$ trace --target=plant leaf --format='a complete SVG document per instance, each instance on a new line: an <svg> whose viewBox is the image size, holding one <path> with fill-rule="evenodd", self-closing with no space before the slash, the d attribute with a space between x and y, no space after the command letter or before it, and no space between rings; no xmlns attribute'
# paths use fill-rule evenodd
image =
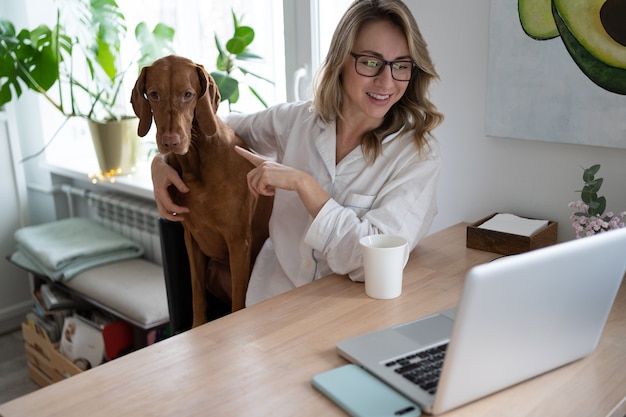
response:
<svg viewBox="0 0 626 417"><path fill-rule="evenodd" d="M216 66L217 70L229 73L233 64L230 58L229 59L229 54L225 51L219 39L216 34L214 36L216 47L218 51L218 55L216 61Z"/></svg>
<svg viewBox="0 0 626 417"><path fill-rule="evenodd" d="M248 86L249 89L252 93L259 101L265 108L268 108L268 104L265 101L260 95L252 86Z"/></svg>
<svg viewBox="0 0 626 417"><path fill-rule="evenodd" d="M227 55L219 54L216 61L216 66L217 70L222 71L228 73L230 73L234 64L229 55Z"/></svg>
<svg viewBox="0 0 626 417"><path fill-rule="evenodd" d="M583 175L583 181L586 182L593 181L595 175L599 170L601 165L597 164L596 164L584 170Z"/></svg>
<svg viewBox="0 0 626 417"><path fill-rule="evenodd" d="M237 80L229 76L219 72L212 72L211 75L215 81L221 96L221 101L225 101L227 100L233 102L232 99L234 97L238 97L238 84L239 84Z"/></svg>
<svg viewBox="0 0 626 417"><path fill-rule="evenodd" d="M51 45L47 45L41 49L39 57L31 63L36 66L31 70L30 74L34 80L44 91L48 91L54 84L58 78L59 73L57 57L55 51Z"/></svg>
<svg viewBox="0 0 626 417"><path fill-rule="evenodd" d="M251 52L248 50L244 50L243 52L237 55L237 59L241 60L245 60L262 59L262 57L256 54Z"/></svg>
<svg viewBox="0 0 626 417"><path fill-rule="evenodd" d="M240 92L238 87L229 98L229 104L232 104L237 103L240 97Z"/></svg>
<svg viewBox="0 0 626 417"><path fill-rule="evenodd" d="M255 37L255 32L251 27L247 26L240 26L236 28L235 32L234 37L239 38L244 42L246 46L249 46L253 41Z"/></svg>
<svg viewBox="0 0 626 417"><path fill-rule="evenodd" d="M224 55L225 53L224 49L222 46L221 42L218 37L216 33L214 34L214 38L217 50L220 55Z"/></svg>
<svg viewBox="0 0 626 417"><path fill-rule="evenodd" d="M244 68L240 67L237 68L245 75L249 75L267 82L273 85L275 84L273 81L260 75L249 71Z"/></svg>
<svg viewBox="0 0 626 417"><path fill-rule="evenodd" d="M90 5L88 18L93 28L95 35L95 40L88 48L97 62L112 82L113 82L117 73L117 62L119 58L121 43L127 31L124 16L119 9L117 3L113 0L89 0Z"/></svg>
<svg viewBox="0 0 626 417"><path fill-rule="evenodd" d="M584 188L588 188L590 192L591 192L595 193L599 191L601 187L603 182L603 178L597 178L599 179L595 179L592 181L587 183L587 186Z"/></svg>
<svg viewBox="0 0 626 417"><path fill-rule="evenodd" d="M597 194L589 192L590 191L583 190L581 193L581 197L582 201L588 205L590 205L594 202L597 197Z"/></svg>
<svg viewBox="0 0 626 417"><path fill-rule="evenodd" d="M53 47L54 34L48 27L41 25L31 31L23 29L16 36L13 24L3 18L0 22L0 77L2 84L0 95L0 106L12 100L14 93L16 98L20 97L23 91L22 85L37 92L47 92L54 84L58 76L58 65L57 56Z"/></svg>
<svg viewBox="0 0 626 417"><path fill-rule="evenodd" d="M234 11L235 10L231 8L231 13L233 21L233 25L235 29L236 30L239 26L239 21Z"/></svg>
<svg viewBox="0 0 626 417"><path fill-rule="evenodd" d="M226 42L226 50L230 53L234 55L238 55L244 51L246 46L244 42L241 38L233 37Z"/></svg>
<svg viewBox="0 0 626 417"><path fill-rule="evenodd" d="M156 60L166 55L175 53L172 45L175 33L174 29L159 22L151 32L145 22L140 22L135 29L135 35L140 47L140 57L137 62L139 71L144 66L152 64Z"/></svg>
<svg viewBox="0 0 626 417"><path fill-rule="evenodd" d="M601 216L604 212L606 208L606 201L605 197L601 197L597 199L597 203L598 203L596 210L596 214L597 216Z"/></svg>
<svg viewBox="0 0 626 417"><path fill-rule="evenodd" d="M238 55L244 52L246 49L254 39L255 34L253 29L247 26L241 26L236 29L234 35L226 44L227 51L234 55Z"/></svg>

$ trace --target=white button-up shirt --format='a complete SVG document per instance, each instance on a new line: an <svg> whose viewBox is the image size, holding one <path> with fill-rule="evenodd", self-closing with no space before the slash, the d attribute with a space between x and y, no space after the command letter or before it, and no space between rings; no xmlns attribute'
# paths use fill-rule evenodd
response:
<svg viewBox="0 0 626 417"><path fill-rule="evenodd" d="M270 235L256 261L249 285L246 304L250 305L332 273L347 274L352 280L363 281L362 256L358 241L364 236L381 233L405 236L412 250L428 231L436 213L436 191L440 168L440 155L437 141L431 138L421 157L411 135L393 133L382 141L382 154L371 165L358 146L336 165L336 124L324 124L312 111L310 102L282 104L252 115L228 114L226 121L252 149L283 164L306 172L312 176L331 197L315 218L309 214L296 192L277 189L269 227Z"/></svg>

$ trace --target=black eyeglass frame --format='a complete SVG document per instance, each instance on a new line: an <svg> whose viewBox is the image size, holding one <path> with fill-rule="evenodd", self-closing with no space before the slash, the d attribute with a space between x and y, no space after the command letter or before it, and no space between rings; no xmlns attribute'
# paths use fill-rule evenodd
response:
<svg viewBox="0 0 626 417"><path fill-rule="evenodd" d="M387 65L390 67L391 75L394 80L402 82L406 82L410 81L417 66L417 64L411 60L405 60L387 61L379 57L371 55L365 54L357 54L351 51L350 54L355 60L355 70L357 74L366 77L372 78L380 75ZM368 75L360 73L358 69L358 60L363 57L373 58L382 62L383 64L379 69L377 73L372 75ZM399 62L411 64L411 75L408 80L403 80L395 78L392 65Z"/></svg>

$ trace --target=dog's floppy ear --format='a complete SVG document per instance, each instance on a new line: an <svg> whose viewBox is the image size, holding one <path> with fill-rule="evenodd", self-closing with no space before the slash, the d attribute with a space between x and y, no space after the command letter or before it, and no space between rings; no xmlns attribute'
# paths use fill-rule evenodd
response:
<svg viewBox="0 0 626 417"><path fill-rule="evenodd" d="M202 65L196 63L196 68L201 87L201 92L196 105L196 119L200 128L204 134L211 136L215 134L217 129L216 113L220 102L220 95L215 82Z"/></svg>
<svg viewBox="0 0 626 417"><path fill-rule="evenodd" d="M143 67L132 91L131 98L131 104L136 115L139 119L139 123L137 132L140 137L145 136L148 132L152 122L152 113L150 105L145 96L145 81L148 67Z"/></svg>

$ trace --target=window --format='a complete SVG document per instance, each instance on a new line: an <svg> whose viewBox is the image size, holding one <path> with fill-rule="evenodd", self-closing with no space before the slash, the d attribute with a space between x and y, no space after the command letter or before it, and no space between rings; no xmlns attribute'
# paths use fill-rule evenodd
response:
<svg viewBox="0 0 626 417"><path fill-rule="evenodd" d="M318 6L318 16L323 16L323 19L318 18L318 29L319 47L317 53L317 64L315 67L319 66L319 65L326 55L332 36L340 18L352 2L352 0L317 0Z"/></svg>
<svg viewBox="0 0 626 417"><path fill-rule="evenodd" d="M325 56L337 22L352 0L261 0L253 2L242 0L222 0L218 2L195 0L117 0L127 16L130 31L141 21L146 21L151 28L158 20L176 28L175 47L176 53L203 64L210 71L214 69L217 55L214 40L214 33L224 42L232 36L233 28L231 10L241 19L241 23L252 27L257 34L251 50L262 57L263 61L242 63L243 67L274 81L274 85L251 78L250 82L270 105L288 100L310 98L309 88L313 74ZM241 101L234 107L237 111L250 112L262 109L257 100L243 87Z"/></svg>
<svg viewBox="0 0 626 417"><path fill-rule="evenodd" d="M240 82L240 100L232 106L234 111L249 112L261 110L263 106L246 87L246 83L254 87L269 105L286 100L285 91L284 62L284 42L282 4L282 0L259 0L252 2L244 0L227 0L213 1L191 0L118 0L119 5L125 14L130 37L135 36L131 33L139 22L145 21L151 29L158 22L162 22L176 29L174 48L177 55L185 56L202 65L210 72L216 69L217 50L214 39L216 35L223 45L232 35L234 31L232 12L236 15L242 25L251 26L255 31L255 39L250 47L251 51L264 59L258 60L244 61L240 63L242 67L256 74L273 81L274 85L249 75L245 77L238 71L233 74ZM221 105L220 111L228 110L226 105ZM125 51L129 56L135 51Z"/></svg>
<svg viewBox="0 0 626 417"><path fill-rule="evenodd" d="M205 1L201 0L117 0L127 20L128 39L133 40L135 26L144 20L152 30L156 22L162 22L174 27L176 31L174 48L178 55L185 56L205 66L209 72L214 70L217 54L214 39L215 34L223 43L233 35L232 10L239 17L241 24L251 26L255 31L256 37L251 47L252 51L264 59L257 61L245 61L241 63L244 68L271 80L274 84L253 78L239 79L253 85L269 105L289 100L310 98L309 87L313 74L325 55L338 20L352 0L236 0ZM70 146L57 140L45 153L53 160L67 159L66 150L78 144L85 145L75 152L82 154L89 151L86 128L81 121L71 121L62 136L73 141ZM42 20L50 22L55 14L50 12L54 5L45 0L31 0L30 17L34 18L31 26ZM243 112L254 112L264 108L243 84L240 101L233 106L233 110ZM44 132L55 132L63 121L53 112L43 111L42 124ZM135 42L124 42L124 58L128 63L135 52ZM123 93L128 95L122 101L128 104L132 85L126 85ZM221 105L220 114L228 110L227 105ZM51 133L42 138L46 144L50 139ZM130 76L127 84L135 81ZM154 134L149 133L148 138L152 138ZM49 104L43 104L43 110Z"/></svg>
<svg viewBox="0 0 626 417"><path fill-rule="evenodd" d="M287 98L291 100L306 99L311 97L310 86L313 76L326 54L333 34L338 21L349 5L353 0L298 0L294 2L290 0L284 0L285 32L286 57L285 68L287 75Z"/></svg>
<svg viewBox="0 0 626 417"><path fill-rule="evenodd" d="M134 60L137 46L134 40L134 29L139 22L146 22L151 31L159 21L175 28L174 49L177 55L184 56L204 66L210 72L216 70L217 49L214 41L216 35L223 45L234 33L232 13L236 14L240 24L252 27L255 31L255 39L249 49L263 59L240 62L241 67L272 81L272 83L236 72L232 75L240 81L240 99L232 106L231 110L246 113L262 110L264 105L246 88L246 83L254 87L268 105L286 101L285 86L285 57L282 0L258 0L254 2L239 0L206 1L202 0L116 0L124 14L128 31L126 39L122 46L122 60L129 63ZM72 120L63 128L63 132L46 151L46 158L51 163L68 160L67 149L72 149L76 155L89 155L93 153L86 125L83 120ZM62 122L56 114L42 113L43 132L55 132ZM125 81L120 102L127 107L127 112L131 115L130 96L135 78L130 75ZM150 131L143 140L145 154L153 150L154 131ZM230 110L223 101L217 113L224 114ZM69 157L75 161L86 159ZM47 142L51 139L47 137L43 140Z"/></svg>

